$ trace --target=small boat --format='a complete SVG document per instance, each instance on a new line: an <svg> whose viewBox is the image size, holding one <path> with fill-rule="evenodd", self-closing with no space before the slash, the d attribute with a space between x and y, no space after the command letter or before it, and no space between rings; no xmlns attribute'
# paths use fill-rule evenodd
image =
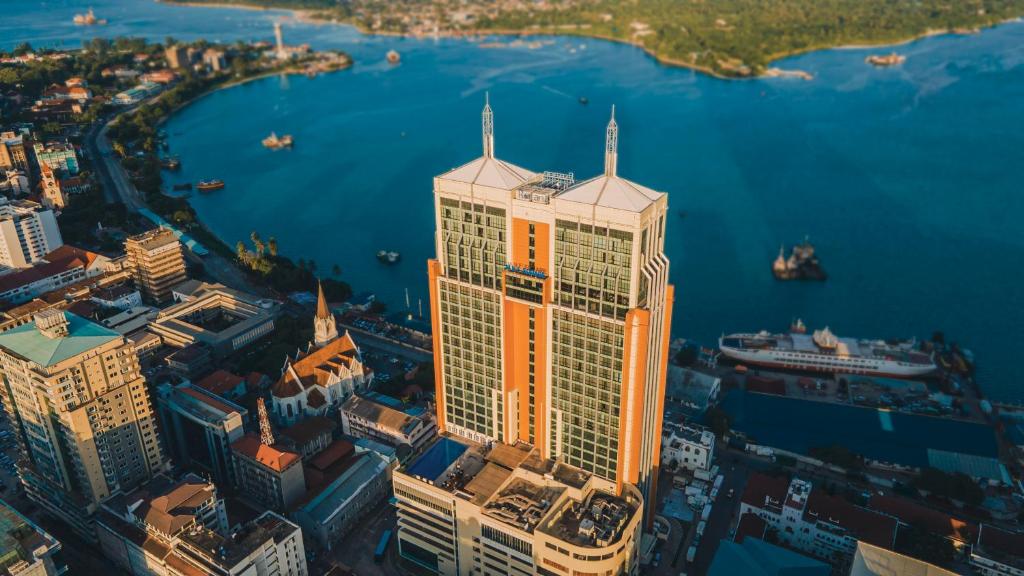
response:
<svg viewBox="0 0 1024 576"><path fill-rule="evenodd" d="M679 210L678 213L679 217L682 218L686 218L688 214L687 211L683 210Z"/></svg>
<svg viewBox="0 0 1024 576"><path fill-rule="evenodd" d="M105 25L108 21L105 19L97 19L91 7L85 14L76 14L73 19L74 24L87 26L96 25Z"/></svg>
<svg viewBox="0 0 1024 576"><path fill-rule="evenodd" d="M181 164L179 159L175 157L168 158L161 159L161 168L169 170L176 170L180 169Z"/></svg>
<svg viewBox="0 0 1024 576"><path fill-rule="evenodd" d="M389 50L386 55L387 62L391 64L395 64L399 63L401 58L399 53L394 50Z"/></svg>
<svg viewBox="0 0 1024 576"><path fill-rule="evenodd" d="M581 105L586 105L589 103L589 99L585 96L581 96L578 100Z"/></svg>
<svg viewBox="0 0 1024 576"><path fill-rule="evenodd" d="M182 183L180 184L175 184L171 187L175 191L188 191L192 189L192 183Z"/></svg>
<svg viewBox="0 0 1024 576"><path fill-rule="evenodd" d="M268 137L262 140L263 146L270 149L278 149L290 147L293 145L293 139L291 135L285 135L278 137L273 131Z"/></svg>
<svg viewBox="0 0 1024 576"><path fill-rule="evenodd" d="M865 62L880 67L888 67L902 64L907 58L894 52L887 55L872 55L865 58Z"/></svg>
<svg viewBox="0 0 1024 576"><path fill-rule="evenodd" d="M377 259L383 263L389 264L393 264L397 263L400 259L400 254L394 251L390 251L380 250L377 254Z"/></svg>
<svg viewBox="0 0 1024 576"><path fill-rule="evenodd" d="M213 179L211 180L203 180L198 183L196 187L199 191L212 191L224 189L225 185L223 181L218 179Z"/></svg>

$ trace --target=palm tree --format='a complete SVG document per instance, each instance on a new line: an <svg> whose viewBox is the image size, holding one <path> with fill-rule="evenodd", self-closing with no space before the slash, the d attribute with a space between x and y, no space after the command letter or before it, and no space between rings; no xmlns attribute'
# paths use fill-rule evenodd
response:
<svg viewBox="0 0 1024 576"><path fill-rule="evenodd" d="M239 260L243 262L247 262L247 250L243 241L239 240L236 244L236 253Z"/></svg>
<svg viewBox="0 0 1024 576"><path fill-rule="evenodd" d="M271 257L276 257L278 253L278 245L275 237L270 237L267 242L267 246L269 253Z"/></svg>

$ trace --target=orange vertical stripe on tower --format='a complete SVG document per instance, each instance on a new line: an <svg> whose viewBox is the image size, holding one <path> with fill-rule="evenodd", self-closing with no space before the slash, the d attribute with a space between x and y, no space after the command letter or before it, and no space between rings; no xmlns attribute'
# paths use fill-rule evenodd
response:
<svg viewBox="0 0 1024 576"><path fill-rule="evenodd" d="M616 478L617 490L620 494L624 483L637 484L639 475L639 464L644 416L644 392L646 380L646 368L649 351L649 329L650 311L642 309L630 309L625 316L622 385L620 396L619 435L619 453ZM631 408L634 410L632 426L629 425L629 412ZM628 449L629 465L625 463ZM637 334L634 338L634 327Z"/></svg>
<svg viewBox="0 0 1024 576"><path fill-rule="evenodd" d="M428 259L428 266L429 296L431 319L432 341L434 360L435 394L438 432L442 433L446 430L445 399L442 381L441 342L439 299L439 278L441 274L441 266L439 261L435 259Z"/></svg>

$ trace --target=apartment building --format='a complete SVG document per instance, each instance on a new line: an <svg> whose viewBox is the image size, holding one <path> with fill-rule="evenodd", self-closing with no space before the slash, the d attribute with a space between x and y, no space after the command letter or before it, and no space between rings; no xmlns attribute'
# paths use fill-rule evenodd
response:
<svg viewBox="0 0 1024 576"><path fill-rule="evenodd" d="M91 519L99 504L116 495L127 492L169 467L159 443L155 419L133 345L118 333L73 314L49 308L36 314L33 321L0 333L0 364L5 384L1 392L10 422L14 423L22 454L18 463L19 475L29 498L52 515L62 519L86 539L95 538Z"/></svg>
<svg viewBox="0 0 1024 576"><path fill-rule="evenodd" d="M171 230L164 228L157 228L129 238L124 242L128 266L132 271L137 286L142 292L145 299L149 302L157 304L165 303L171 299L171 287L188 279L183 250L180 242Z"/></svg>

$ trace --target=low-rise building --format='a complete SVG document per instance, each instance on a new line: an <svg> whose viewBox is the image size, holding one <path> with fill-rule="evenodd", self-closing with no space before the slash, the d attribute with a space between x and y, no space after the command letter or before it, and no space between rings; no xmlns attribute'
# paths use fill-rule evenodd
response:
<svg viewBox="0 0 1024 576"><path fill-rule="evenodd" d="M427 412L420 416L414 416L363 396L356 394L345 401L341 408L342 429L345 434L358 438L367 438L377 440L395 446L406 445L414 449L418 449L433 438L436 434L437 427L432 417Z"/></svg>
<svg viewBox="0 0 1024 576"><path fill-rule="evenodd" d="M306 467L307 496L292 514L292 518L325 549L330 550L336 542L354 529L358 522L390 492L390 465L386 458L372 451L356 450L353 445L343 440L339 440L310 460Z"/></svg>
<svg viewBox="0 0 1024 576"><path fill-rule="evenodd" d="M218 369L196 382L195 385L217 396L227 399L237 399L243 396L246 392L245 380L241 377L223 369Z"/></svg>
<svg viewBox="0 0 1024 576"><path fill-rule="evenodd" d="M13 131L0 132L0 170L10 170L15 169L25 171L29 170L29 163L25 148L24 135Z"/></svg>
<svg viewBox="0 0 1024 576"><path fill-rule="evenodd" d="M158 385L156 402L161 424L162 435L174 461L180 466L205 472L223 486L230 486L234 484L231 444L241 439L244 434L244 424L248 416L248 410L186 381L178 384L166 383Z"/></svg>
<svg viewBox="0 0 1024 576"><path fill-rule="evenodd" d="M57 554L61 549L61 544L45 531L6 503L0 499L0 574L7 576L57 576L66 572L67 568Z"/></svg>
<svg viewBox="0 0 1024 576"><path fill-rule="evenodd" d="M757 473L749 478L741 500L740 515L753 514L762 519L782 544L839 566L849 567L859 541L887 548L893 548L898 524L895 519L874 511L858 506L814 488L809 481L795 478L790 481Z"/></svg>
<svg viewBox="0 0 1024 576"><path fill-rule="evenodd" d="M173 509L170 514L151 511L141 518L134 512L120 513L111 509L104 510L99 519L98 530L102 552L119 567L133 576L258 576L274 574L282 576L308 576L301 528L269 510L230 535L218 526L207 525L199 514L208 501L201 501L206 494L180 488L161 497L167 501L162 506ZM164 529L174 532L173 536L168 536ZM218 498L218 508L224 510ZM152 524L147 518L154 515Z"/></svg>
<svg viewBox="0 0 1024 576"><path fill-rule="evenodd" d="M120 284L101 288L92 292L90 299L100 305L106 307L119 309L123 311L142 306L142 300L141 293L138 289L131 285L125 284Z"/></svg>
<svg viewBox="0 0 1024 576"><path fill-rule="evenodd" d="M634 574L638 569L643 501L639 489L624 483L618 492L614 483L558 461L542 459L537 450L525 444L511 445L496 443L484 447L443 436L416 459L393 473L393 485L398 511L397 543L402 557L435 573L453 575L490 574Z"/></svg>
<svg viewBox="0 0 1024 576"><path fill-rule="evenodd" d="M93 252L65 245L45 255L29 267L19 269L0 275L0 299L10 304L22 304L40 296L72 285L83 280L103 274L109 259Z"/></svg>
<svg viewBox="0 0 1024 576"><path fill-rule="evenodd" d="M314 416L299 422L292 426L280 431L277 436L281 443L290 450L301 454L303 460L308 460L328 447L332 443L333 432L337 426L333 420L323 416Z"/></svg>
<svg viewBox="0 0 1024 576"><path fill-rule="evenodd" d="M37 163L41 166L45 164L54 171L62 171L73 176L79 174L80 168L77 153L74 146L67 142L52 142L36 142L33 146L33 151L35 155Z"/></svg>
<svg viewBox="0 0 1024 576"><path fill-rule="evenodd" d="M988 524L982 524L980 528L977 541L971 550L969 561L976 574L983 576L1024 576L1024 533L1007 531Z"/></svg>
<svg viewBox="0 0 1024 576"><path fill-rule="evenodd" d="M260 299L255 296L217 284L206 284L189 298L162 310L150 329L161 337L168 346L182 348L199 342L209 346L215 358L221 358L248 345L272 331L279 306L274 302Z"/></svg>
<svg viewBox="0 0 1024 576"><path fill-rule="evenodd" d="M208 373L212 369L213 359L210 347L202 343L195 343L175 351L168 355L165 360L169 368L175 373L184 378L194 381Z"/></svg>
<svg viewBox="0 0 1024 576"><path fill-rule="evenodd" d="M231 444L236 485L240 493L252 500L272 509L285 511L301 500L306 490L301 456L279 445L264 443L259 435L249 434Z"/></svg>
<svg viewBox="0 0 1024 576"><path fill-rule="evenodd" d="M663 466L685 469L692 471L701 470L710 470L715 448L715 434L701 427L679 424L665 423L663 427L661 447L661 462Z"/></svg>

